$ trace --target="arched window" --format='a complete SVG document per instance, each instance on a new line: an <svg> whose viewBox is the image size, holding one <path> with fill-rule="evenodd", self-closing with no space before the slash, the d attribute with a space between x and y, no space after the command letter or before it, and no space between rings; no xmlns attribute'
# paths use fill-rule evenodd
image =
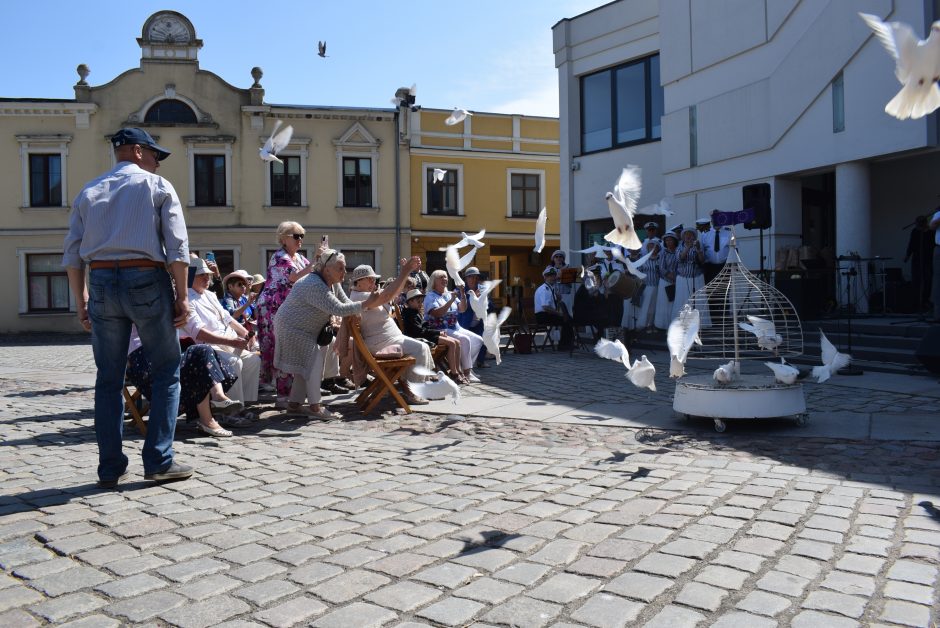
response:
<svg viewBox="0 0 940 628"><path fill-rule="evenodd" d="M148 110L145 116L145 122L150 123L174 123L193 124L197 123L196 115L190 107L185 103L179 100L173 99L166 99L157 102Z"/></svg>

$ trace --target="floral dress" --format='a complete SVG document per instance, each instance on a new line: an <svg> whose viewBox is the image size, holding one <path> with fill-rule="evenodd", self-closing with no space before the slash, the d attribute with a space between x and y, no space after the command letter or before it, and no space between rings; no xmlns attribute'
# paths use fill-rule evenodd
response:
<svg viewBox="0 0 940 628"><path fill-rule="evenodd" d="M264 287L257 301L256 310L258 329L258 336L262 362L260 377L260 382L264 384L275 382L278 397L289 396L293 378L290 374L280 372L274 365L275 346L274 317L293 287L289 275L302 269L311 264L309 260L298 252L293 258L282 248L273 254L269 263Z"/></svg>

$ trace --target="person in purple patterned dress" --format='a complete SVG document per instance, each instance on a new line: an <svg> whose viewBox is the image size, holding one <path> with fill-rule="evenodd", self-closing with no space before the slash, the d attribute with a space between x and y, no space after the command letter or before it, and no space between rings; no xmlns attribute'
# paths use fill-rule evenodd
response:
<svg viewBox="0 0 940 628"><path fill-rule="evenodd" d="M269 263L264 287L258 299L257 308L258 333L262 363L260 380L262 384L275 383L278 406L286 406L293 379L290 374L280 372L274 366L275 345L274 318L281 305L287 297L296 281L310 273L314 267L306 257L299 253L306 232L301 225L292 221L281 222L277 229L277 239L281 248L273 254Z"/></svg>

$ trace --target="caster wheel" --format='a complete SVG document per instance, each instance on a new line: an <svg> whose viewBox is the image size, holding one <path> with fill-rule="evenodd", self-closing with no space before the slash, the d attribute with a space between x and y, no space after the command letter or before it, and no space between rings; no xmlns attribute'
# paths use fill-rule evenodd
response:
<svg viewBox="0 0 940 628"><path fill-rule="evenodd" d="M800 415L796 417L795 421L795 425L799 427L803 427L807 425L808 421L808 419L806 415Z"/></svg>
<svg viewBox="0 0 940 628"><path fill-rule="evenodd" d="M723 433L726 431L727 427L726 423L720 419L714 419L714 428L717 433Z"/></svg>

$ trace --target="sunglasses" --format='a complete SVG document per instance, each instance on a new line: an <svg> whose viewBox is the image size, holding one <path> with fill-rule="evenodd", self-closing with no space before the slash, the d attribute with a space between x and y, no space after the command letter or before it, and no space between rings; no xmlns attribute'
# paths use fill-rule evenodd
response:
<svg viewBox="0 0 940 628"><path fill-rule="evenodd" d="M296 234L291 234L291 236L293 239L298 241L303 239L305 236L305 234L298 234L294 233Z"/></svg>

